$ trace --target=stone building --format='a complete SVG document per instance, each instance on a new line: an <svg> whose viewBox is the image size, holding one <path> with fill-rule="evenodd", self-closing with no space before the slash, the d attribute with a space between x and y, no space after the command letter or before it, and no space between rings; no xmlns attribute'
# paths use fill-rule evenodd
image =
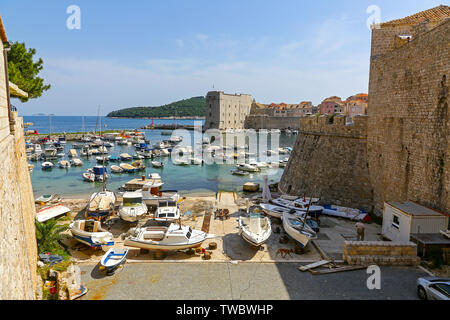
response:
<svg viewBox="0 0 450 320"><path fill-rule="evenodd" d="M205 130L210 129L218 129L222 130L231 129L243 129L244 125L245 117L250 114L250 110L252 105L252 97L248 94L226 94L223 92L217 91L207 92L206 99L206 107Z"/></svg>
<svg viewBox="0 0 450 320"><path fill-rule="evenodd" d="M357 115L367 115L368 101L368 94L361 94L363 93L348 97L346 101L344 101L344 114L349 117L353 117Z"/></svg>
<svg viewBox="0 0 450 320"><path fill-rule="evenodd" d="M23 122L22 118L18 117L17 112L11 111L10 92L16 95L27 95L8 80L7 65L7 50L1 48L0 53L0 153L2 157L0 164L0 196L1 202L0 215L0 299L35 299L37 284L37 252L34 223L36 214L32 187L26 158ZM3 44L8 41L2 21L0 16L0 37Z"/></svg>
<svg viewBox="0 0 450 320"><path fill-rule="evenodd" d="M334 120L340 122L331 124L324 118L303 120L309 122L300 131L291 157L279 184L280 191L295 194L312 193L323 198L326 202L367 209L370 205L375 213L381 214L384 201L414 201L446 213L450 212L450 174L449 117L448 104L450 64L450 6L440 6L408 17L380 24L378 28L373 28L367 117L356 116L353 125L343 125L339 116ZM362 191L356 192L352 186L359 186Z"/></svg>
<svg viewBox="0 0 450 320"><path fill-rule="evenodd" d="M344 110L344 104L340 97L334 96L333 96L323 100L319 106L318 106L320 114L324 115L325 114L343 114Z"/></svg>

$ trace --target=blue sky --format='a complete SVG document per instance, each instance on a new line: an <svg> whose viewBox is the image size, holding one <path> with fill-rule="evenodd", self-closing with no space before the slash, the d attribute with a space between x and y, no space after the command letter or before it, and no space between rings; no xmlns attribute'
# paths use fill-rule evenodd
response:
<svg viewBox="0 0 450 320"><path fill-rule="evenodd" d="M371 34L365 24L370 15L366 10L372 4L380 8L382 22L399 18L449 2L426 0L393 1L357 0L352 1L248 0L161 0L97 1L79 0L1 0L0 11L9 40L23 42L37 50L37 55L44 59L44 69L41 74L53 87L41 97L23 104L13 99L22 116L37 113L53 113L57 115L97 115L97 105L101 105L103 114L124 107L148 105L155 106L194 96L204 95L211 90L220 90L229 93L250 93L260 103L278 102L295 103L308 99L317 104L326 97L336 95L345 98L355 93L367 92ZM66 27L67 7L74 4L81 8L81 30L70 30Z"/></svg>

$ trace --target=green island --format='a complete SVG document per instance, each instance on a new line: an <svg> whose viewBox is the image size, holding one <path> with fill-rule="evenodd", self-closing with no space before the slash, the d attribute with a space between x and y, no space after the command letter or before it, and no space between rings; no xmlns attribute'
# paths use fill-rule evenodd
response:
<svg viewBox="0 0 450 320"><path fill-rule="evenodd" d="M185 99L161 106L151 107L132 107L110 112L106 117L115 118L151 118L176 117L180 118L197 117L205 117L205 97L200 96L198 97L193 97L189 99Z"/></svg>

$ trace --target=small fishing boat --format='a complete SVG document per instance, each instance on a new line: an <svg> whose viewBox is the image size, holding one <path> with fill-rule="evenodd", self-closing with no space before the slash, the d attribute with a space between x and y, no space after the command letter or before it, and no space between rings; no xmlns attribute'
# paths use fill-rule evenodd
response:
<svg viewBox="0 0 450 320"><path fill-rule="evenodd" d="M63 152L59 153L57 153L57 157L59 158L63 158L65 155L65 153Z"/></svg>
<svg viewBox="0 0 450 320"><path fill-rule="evenodd" d="M290 201L282 198L278 198L276 199L272 199L271 202L272 204L284 207L289 209L293 209L297 211L302 211L307 212L309 203L307 201L303 201L303 199L298 199L294 201ZM317 217L321 214L324 208L322 206L312 205L309 208L309 215Z"/></svg>
<svg viewBox="0 0 450 320"><path fill-rule="evenodd" d="M106 216L110 214L114 209L116 198L114 192L104 190L99 192L93 193L90 198L89 202L87 206L87 215L93 217L97 218L101 218Z"/></svg>
<svg viewBox="0 0 450 320"><path fill-rule="evenodd" d="M141 160L145 158L145 157L137 153L132 156L134 160Z"/></svg>
<svg viewBox="0 0 450 320"><path fill-rule="evenodd" d="M70 149L68 153L68 157L74 158L75 156L75 158L78 157L77 151L74 149Z"/></svg>
<svg viewBox="0 0 450 320"><path fill-rule="evenodd" d="M164 164L162 162L156 161L152 161L151 163L154 168L160 168L164 167Z"/></svg>
<svg viewBox="0 0 450 320"><path fill-rule="evenodd" d="M110 162L118 162L120 161L120 157L114 156L110 156L109 159Z"/></svg>
<svg viewBox="0 0 450 320"><path fill-rule="evenodd" d="M87 171L82 174L82 175L85 181L91 182L95 182L95 174L91 171Z"/></svg>
<svg viewBox="0 0 450 320"><path fill-rule="evenodd" d="M96 159L97 163L99 163L108 162L109 160L109 156L97 156Z"/></svg>
<svg viewBox="0 0 450 320"><path fill-rule="evenodd" d="M82 166L83 164L82 160L81 160L78 158L74 158L70 160L70 164L74 166Z"/></svg>
<svg viewBox="0 0 450 320"><path fill-rule="evenodd" d="M257 166L248 164L239 164L235 166L238 167L236 168L243 171L252 172L259 172L260 170Z"/></svg>
<svg viewBox="0 0 450 320"><path fill-rule="evenodd" d="M132 160L132 156L127 153L123 153L119 155L120 160L124 161L128 161Z"/></svg>
<svg viewBox="0 0 450 320"><path fill-rule="evenodd" d="M129 164L125 163L120 163L120 168L125 172L129 173L133 173L138 171L138 168L135 167Z"/></svg>
<svg viewBox="0 0 450 320"><path fill-rule="evenodd" d="M143 201L143 196L141 192L127 192L123 194L123 199L122 203L119 208L118 213L121 219L130 222L135 222L144 217L148 211L147 206Z"/></svg>
<svg viewBox="0 0 450 320"><path fill-rule="evenodd" d="M370 222L371 220L370 216L367 212L357 209L351 208L332 205L326 205L323 210L322 213L329 216L339 217L351 220L356 221Z"/></svg>
<svg viewBox="0 0 450 320"><path fill-rule="evenodd" d="M235 170L231 170L232 175L243 176L248 176L249 174L249 172L244 171L236 169Z"/></svg>
<svg viewBox="0 0 450 320"><path fill-rule="evenodd" d="M158 173L150 173L149 175L148 173L148 178L151 179L156 180L160 180L159 182L161 182L161 178L160 174Z"/></svg>
<svg viewBox="0 0 450 320"><path fill-rule="evenodd" d="M285 212L282 218L283 223L283 227L286 233L293 239L303 248L305 248L309 241L317 238L316 234L306 222L305 224L303 220L294 214L292 214Z"/></svg>
<svg viewBox="0 0 450 320"><path fill-rule="evenodd" d="M47 170L53 168L53 163L49 162L43 162L41 165L41 166L43 170Z"/></svg>
<svg viewBox="0 0 450 320"><path fill-rule="evenodd" d="M240 234L245 241L249 243L253 246L259 247L268 240L272 232L270 218L262 216L258 213L252 212L248 218L240 216L238 221L239 231Z"/></svg>
<svg viewBox="0 0 450 320"><path fill-rule="evenodd" d="M293 210L295 209L290 209L283 207L275 205L262 203L259 206L263 209L264 213L270 216L277 218L282 218L283 213L297 213L297 215L303 215L304 217L305 212L299 211Z"/></svg>
<svg viewBox="0 0 450 320"><path fill-rule="evenodd" d="M127 248L122 249L116 248L110 248L103 256L101 259L100 264L107 272L111 272L126 261L126 257L128 253L129 249Z"/></svg>
<svg viewBox="0 0 450 320"><path fill-rule="evenodd" d="M66 207L61 204L57 205L43 208L37 212L36 216L36 220L39 222L44 222L48 220L65 214L69 212L70 212L70 208Z"/></svg>
<svg viewBox="0 0 450 320"><path fill-rule="evenodd" d="M61 160L63 161L59 161L59 167L62 168L69 168L71 167L70 162L66 160Z"/></svg>
<svg viewBox="0 0 450 320"><path fill-rule="evenodd" d="M189 163L190 165L189 160L181 159L177 159L175 160L174 161L174 165L185 166L189 165Z"/></svg>
<svg viewBox="0 0 450 320"><path fill-rule="evenodd" d="M130 164L138 170L136 171L140 171L145 170L146 167L143 161L141 160L137 160L133 162Z"/></svg>
<svg viewBox="0 0 450 320"><path fill-rule="evenodd" d="M170 221L178 220L180 217L180 211L179 209L176 201L166 200L161 200L159 201L158 202L158 207L155 213L155 220L159 222Z"/></svg>
<svg viewBox="0 0 450 320"><path fill-rule="evenodd" d="M36 200L35 198L35 203L46 203L50 201L54 198L54 195L49 194L47 195L43 195L39 197Z"/></svg>
<svg viewBox="0 0 450 320"><path fill-rule="evenodd" d="M203 159L199 158L190 158L190 160L191 164L198 165L202 165L203 163Z"/></svg>
<svg viewBox="0 0 450 320"><path fill-rule="evenodd" d="M116 165L112 165L111 168L111 172L114 173L122 173L124 171L121 167Z"/></svg>
<svg viewBox="0 0 450 320"><path fill-rule="evenodd" d="M101 247L105 251L109 250L110 247L114 245L113 235L109 232L101 227L101 222L93 220L75 220L68 226L74 238L80 242L87 245L91 247Z"/></svg>
<svg viewBox="0 0 450 320"><path fill-rule="evenodd" d="M215 238L217 236L198 230L194 230L187 226L182 226L178 224L171 223L169 227L161 226L156 226L140 228L134 228L130 229L130 236L125 240L124 245L134 247L152 250L182 250L200 246L207 239Z"/></svg>

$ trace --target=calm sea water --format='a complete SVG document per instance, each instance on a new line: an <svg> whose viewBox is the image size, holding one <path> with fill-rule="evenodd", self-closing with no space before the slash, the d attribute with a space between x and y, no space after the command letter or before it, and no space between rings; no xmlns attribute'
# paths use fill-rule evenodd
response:
<svg viewBox="0 0 450 320"><path fill-rule="evenodd" d="M225 164L178 166L172 164L171 158L161 158L165 165L162 169L151 168L151 160L143 160L147 167L145 171L145 176L152 172L158 172L162 177L164 184L163 189L170 190L177 190L182 194L211 194L220 190L227 191L242 191L242 185L249 181L261 183L264 173L269 175L269 183L278 182L284 169L265 169L260 173L251 174L245 177L231 175L230 171L236 167L230 164ZM83 180L82 173L97 164L94 156L88 157L79 157L84 163L82 167L73 167L66 169L59 168L57 164L61 159L52 161L55 165L52 170L42 170L40 161L31 163L35 165L34 170L30 173L35 195L50 194L59 194L63 196L80 197L85 197L96 191L100 190L102 186L101 182L90 183ZM52 117L52 132L62 132L81 131L81 117ZM151 120L133 119L104 119L108 129L136 129L152 122ZM131 179L141 177L144 171L132 174L125 173L119 174L113 174L110 170L110 163L107 168L110 177L107 182L108 189L114 191ZM34 126L29 127L43 133L48 123L48 117L24 117L24 122L33 122ZM166 135L161 135L162 130L143 130L151 144L170 138ZM117 156L122 153L126 152L132 155L136 152L134 146L123 146L117 145L109 149L109 155ZM281 134L279 143L280 147L293 146L296 136ZM85 117L85 129L94 131L96 117ZM177 120L178 124L193 124L194 120ZM173 123L173 120L155 120L155 123ZM68 142L65 148L66 156L72 144ZM184 143L190 140L185 136ZM63 159L69 160L67 156Z"/></svg>

